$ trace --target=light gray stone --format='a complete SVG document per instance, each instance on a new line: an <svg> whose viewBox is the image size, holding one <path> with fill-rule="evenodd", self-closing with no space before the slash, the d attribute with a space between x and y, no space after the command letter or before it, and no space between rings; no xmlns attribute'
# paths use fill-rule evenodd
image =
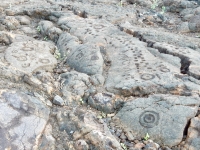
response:
<svg viewBox="0 0 200 150"><path fill-rule="evenodd" d="M42 69L52 71L52 70L57 63L57 61L51 53L53 53L55 49L55 47L53 44L41 41L29 41L27 42L16 42L14 43L6 50L5 55L6 60L14 67L15 67L18 69L27 73L31 73L39 69Z"/></svg>
<svg viewBox="0 0 200 150"><path fill-rule="evenodd" d="M63 106L64 104L64 100L58 95L56 95L53 100L53 103L57 105Z"/></svg>
<svg viewBox="0 0 200 150"><path fill-rule="evenodd" d="M156 95L152 95L147 98L139 98L135 100L126 103L124 106L117 114L114 118L115 122L124 129L132 131L133 135L142 138L148 133L151 139L157 143L161 145L165 145L170 147L174 146L178 144L182 141L183 136L183 132L190 118L194 117L196 115L200 101L199 97L189 97L181 96L165 95L160 94Z"/></svg>
<svg viewBox="0 0 200 150"><path fill-rule="evenodd" d="M1 96L0 103L0 119L0 134L1 136L0 141L0 145L1 149L37 149L39 140L45 127L49 117L50 110L41 102L36 98L28 95L24 93L8 90L5 89L0 91Z"/></svg>

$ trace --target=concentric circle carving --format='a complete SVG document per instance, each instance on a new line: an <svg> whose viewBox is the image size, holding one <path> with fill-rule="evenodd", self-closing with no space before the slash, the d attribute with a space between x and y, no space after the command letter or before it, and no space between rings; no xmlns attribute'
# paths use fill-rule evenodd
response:
<svg viewBox="0 0 200 150"><path fill-rule="evenodd" d="M151 128L157 125L158 125L159 121L160 118L158 113L154 111L146 111L142 113L139 118L139 121L142 126L147 128Z"/></svg>
<svg viewBox="0 0 200 150"><path fill-rule="evenodd" d="M155 78L155 75L146 73L145 73L141 75L141 79L146 80L150 80Z"/></svg>

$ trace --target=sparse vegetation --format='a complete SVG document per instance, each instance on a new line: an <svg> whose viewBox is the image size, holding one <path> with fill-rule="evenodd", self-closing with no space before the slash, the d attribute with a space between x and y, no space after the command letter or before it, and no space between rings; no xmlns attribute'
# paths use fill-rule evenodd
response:
<svg viewBox="0 0 200 150"><path fill-rule="evenodd" d="M143 139L146 140L148 140L150 137L148 133L147 133Z"/></svg>

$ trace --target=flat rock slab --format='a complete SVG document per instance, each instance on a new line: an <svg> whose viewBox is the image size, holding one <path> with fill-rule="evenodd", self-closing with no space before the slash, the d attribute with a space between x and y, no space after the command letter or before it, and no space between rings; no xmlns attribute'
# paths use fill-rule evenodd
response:
<svg viewBox="0 0 200 150"><path fill-rule="evenodd" d="M12 66L17 68L18 69L27 73L31 73L34 71L39 70L37 69L51 70L53 69L57 62L57 61L51 53L53 53L55 48L55 47L53 44L41 41L29 41L25 42L16 42L12 44L11 45L5 52L5 58Z"/></svg>
<svg viewBox="0 0 200 150"><path fill-rule="evenodd" d="M118 125L123 127L123 128L132 132L134 136L142 138L148 133L151 139L158 143L162 145L172 146L177 145L182 141L183 135L184 130L189 120L196 115L200 101L199 97L193 97L177 96L157 94L158 95L153 95L148 98L139 98L135 100L126 103L122 109L118 112L114 119Z"/></svg>
<svg viewBox="0 0 200 150"><path fill-rule="evenodd" d="M70 34L78 38L83 44L99 46L101 50L101 54L105 57L109 59L110 63L105 83L105 88L110 92L118 94L122 94L126 96L135 95L146 95L154 93L169 93L184 94L184 92L192 92L186 90L186 86L184 82L176 75L180 73L180 68L175 67L169 63L167 63L151 54L147 48L147 43L139 41L139 39L125 33L121 31L116 27L110 23L104 20L88 19L84 19L77 16L70 15L72 16L63 16L58 20L58 24L64 29L68 29L70 32ZM87 53L83 51L82 55L79 49L75 50L74 51L77 57L73 57L70 53L68 59L76 59L80 56L82 56L79 63L88 64L87 59L84 59L83 54L86 55ZM84 72L89 69L87 67ZM72 62L76 65L75 61ZM91 56L87 57L91 59ZM100 58L98 54L97 56Z"/></svg>
<svg viewBox="0 0 200 150"><path fill-rule="evenodd" d="M34 97L33 97L21 92L12 91L8 90L0 90L1 97L0 100L0 149L17 149L24 150L22 149L30 150L36 148L37 148L38 141L45 127L48 120L50 111L41 101Z"/></svg>

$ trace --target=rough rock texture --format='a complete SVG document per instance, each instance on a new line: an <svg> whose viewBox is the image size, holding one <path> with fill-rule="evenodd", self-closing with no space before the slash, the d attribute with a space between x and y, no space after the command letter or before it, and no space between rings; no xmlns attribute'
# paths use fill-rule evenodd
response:
<svg viewBox="0 0 200 150"><path fill-rule="evenodd" d="M186 142L185 148L189 150L196 150L200 149L200 139L199 135L200 131L200 116L194 118L193 119L192 117L190 125L188 129L188 134Z"/></svg>
<svg viewBox="0 0 200 150"><path fill-rule="evenodd" d="M38 99L34 97L21 92L14 91L3 89L5 90L1 90L1 94L0 107L1 108L0 115L0 128L1 126L0 133L1 137L0 141L1 149L37 149L38 143L44 129L49 118L49 115L50 111L48 107L39 100Z"/></svg>
<svg viewBox="0 0 200 150"><path fill-rule="evenodd" d="M5 59L13 66L24 72L30 73L39 69L52 70L54 66L57 62L53 55L51 53L55 52L54 51L54 45L46 42L34 41L30 41L26 42L16 42L14 43L6 50L5 55Z"/></svg>
<svg viewBox="0 0 200 150"><path fill-rule="evenodd" d="M200 50L199 20L200 10L200 0L62 0L1 0L0 5L0 99L0 149L41 150L135 150L199 150L199 124L200 104L199 100L200 90L200 70L199 66Z"/></svg>
<svg viewBox="0 0 200 150"><path fill-rule="evenodd" d="M200 101L199 97L186 97L182 96L162 95L153 95L148 98L139 98L135 100L126 103L122 109L118 112L114 119L119 126L121 125L124 128L131 131L134 136L138 136L142 138L148 133L155 142L169 146L174 146L180 143L183 137L183 133L189 119L195 116L197 112Z"/></svg>

